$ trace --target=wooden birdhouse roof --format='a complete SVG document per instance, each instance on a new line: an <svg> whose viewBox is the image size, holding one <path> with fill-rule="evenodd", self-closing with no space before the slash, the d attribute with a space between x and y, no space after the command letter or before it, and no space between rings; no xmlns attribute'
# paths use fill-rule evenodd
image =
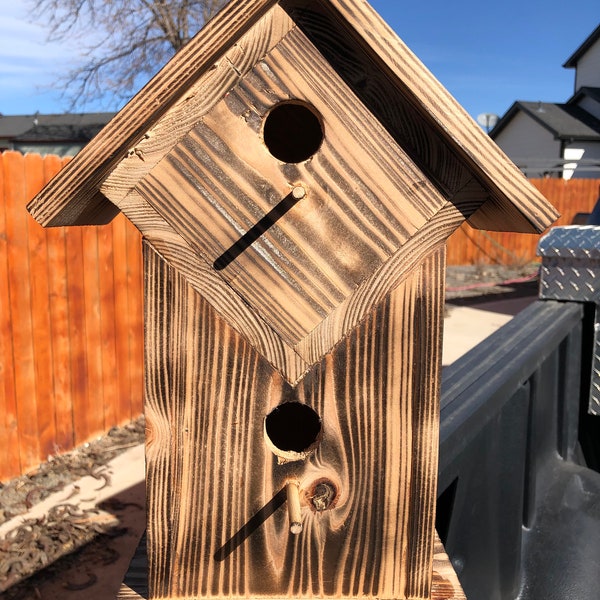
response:
<svg viewBox="0 0 600 600"><path fill-rule="evenodd" d="M478 228L540 233L556 219L557 213L363 0L233 0L137 94L29 205L33 217L45 226L96 224L109 221L120 209L139 228L147 242L275 365L293 383L368 313L429 252L442 244L465 219Z"/></svg>

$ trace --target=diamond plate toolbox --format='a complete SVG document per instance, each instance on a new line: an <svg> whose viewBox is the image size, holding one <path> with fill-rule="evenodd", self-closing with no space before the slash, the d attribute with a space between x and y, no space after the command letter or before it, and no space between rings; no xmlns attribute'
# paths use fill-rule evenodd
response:
<svg viewBox="0 0 600 600"><path fill-rule="evenodd" d="M538 255L542 257L542 265L540 273L540 285L539 298L546 299L596 303L594 330L594 341L588 413L594 415L600 415L600 226L565 226L552 228L538 243Z"/></svg>
<svg viewBox="0 0 600 600"><path fill-rule="evenodd" d="M540 299L550 299L600 303L600 226L565 226L552 228L546 235L542 237L538 245L538 255L542 257L542 265L540 275Z"/></svg>

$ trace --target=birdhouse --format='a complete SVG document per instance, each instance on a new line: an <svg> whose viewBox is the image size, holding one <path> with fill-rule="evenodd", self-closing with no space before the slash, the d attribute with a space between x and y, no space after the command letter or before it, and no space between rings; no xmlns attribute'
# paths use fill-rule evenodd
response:
<svg viewBox="0 0 600 600"><path fill-rule="evenodd" d="M432 594L441 346L446 240L466 219L476 228L541 233L557 216L551 207L363 0L233 0L122 109L97 137L34 199L29 210L45 226L105 223L121 210L143 234L145 269L145 411L147 422L148 555L150 598L430 598Z"/></svg>

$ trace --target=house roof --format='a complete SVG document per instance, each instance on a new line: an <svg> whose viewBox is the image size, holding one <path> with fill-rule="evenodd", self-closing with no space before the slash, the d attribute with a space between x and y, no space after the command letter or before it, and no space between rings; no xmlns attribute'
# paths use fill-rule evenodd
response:
<svg viewBox="0 0 600 600"><path fill-rule="evenodd" d="M577 90L575 94L567 101L567 104L576 104L585 97L589 97L598 102L600 102L600 87L593 87L583 86Z"/></svg>
<svg viewBox="0 0 600 600"><path fill-rule="evenodd" d="M104 113L60 114L45 115L41 114L27 115L0 116L0 139L18 142L43 142L68 141L89 142L110 120L115 113Z"/></svg>
<svg viewBox="0 0 600 600"><path fill-rule="evenodd" d="M563 67L568 68L576 68L577 64L580 59L589 49L592 46L600 39L600 24L595 29L577 49L567 60L563 65Z"/></svg>
<svg viewBox="0 0 600 600"><path fill-rule="evenodd" d="M360 48L366 64L370 64L369 77L376 83L385 80L385 85L396 93L398 108L403 102L414 127L422 129L413 138L421 137L421 160L433 160L442 155L427 149L429 143L439 147L444 155L478 184L480 203L488 209L470 221L476 227L536 232L544 230L557 216L555 211L412 53L366 2L340 0L289 0L233 0L147 84L30 204L29 209L37 220L47 226L107 222L117 213L116 208L99 192L103 182L123 159L139 147L151 130L176 103L184 102L189 89L198 81L208 77L236 44L266 13L279 4L286 13L307 23L314 15L325 16L329 27L335 29L335 44L349 43ZM327 55L333 32L314 29L312 42L321 35L329 37L318 49ZM351 83L355 90L365 89L364 99L368 102L369 84L363 75ZM398 119L384 106L380 106L379 118ZM349 81L357 75L349 67L346 76ZM436 167L440 173L446 167L442 164ZM460 178L459 184L464 185L468 179ZM434 156L422 158L428 152Z"/></svg>
<svg viewBox="0 0 600 600"><path fill-rule="evenodd" d="M489 134L494 140L519 112L525 113L550 132L556 139L569 140L600 141L600 120L575 104L561 104L544 102L516 101L499 121Z"/></svg>

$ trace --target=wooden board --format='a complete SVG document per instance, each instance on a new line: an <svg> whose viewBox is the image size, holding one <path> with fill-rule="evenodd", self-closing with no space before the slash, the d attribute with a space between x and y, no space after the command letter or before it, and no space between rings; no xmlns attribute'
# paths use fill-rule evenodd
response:
<svg viewBox="0 0 600 600"><path fill-rule="evenodd" d="M103 180L123 158L143 140L148 130L178 101L182 99L189 87L214 68L234 43L275 4L277 0L238 0L229 3L217 18L211 20L194 39L194 43L189 43L146 85L73 160L65 172L53 180L29 206L36 219L46 226L107 223L118 213L114 205L98 192Z"/></svg>
<svg viewBox="0 0 600 600"><path fill-rule="evenodd" d="M13 217L6 218L5 225L6 238L12 242L6 245L7 277L7 305L1 307L6 316L11 316L8 325L10 333L7 337L12 338L12 352L6 355L6 364L2 365L7 375L6 385L15 387L6 391L14 398L17 389L27 399L28 403L16 402L16 415L9 411L12 420L15 416L18 427L21 465L33 465L40 455L40 439L38 427L38 419L34 343L35 335L32 311L32 299L27 274L30 262L28 239L28 216L25 211L19 209L23 205L26 189L25 164L18 153L10 153L2 158L6 169L12 171L12 177L4 182L4 210Z"/></svg>
<svg viewBox="0 0 600 600"><path fill-rule="evenodd" d="M385 263L355 289L354 293L329 314L305 339L293 348L285 344L275 333L202 257L197 254L167 222L134 191L121 202L121 209L133 221L137 223L144 237L168 263L180 273L192 287L206 299L222 318L255 347L284 377L290 384L295 384L311 365L332 348L334 344L358 324L386 294L400 283L427 255L444 242L447 238L479 205L477 199L464 195L460 202L449 202L419 231Z"/></svg>
<svg viewBox="0 0 600 600"><path fill-rule="evenodd" d="M431 600L466 600L465 596L452 565L436 532L434 542L434 552L431 595ZM146 536L144 535L135 553L120 589L117 600L144 600L148 599L147 576L148 569L146 543Z"/></svg>
<svg viewBox="0 0 600 600"><path fill-rule="evenodd" d="M428 598L430 593L437 458L440 334L443 305L443 249L433 253L374 309L332 352L317 363L295 386L291 386L174 271L146 245L146 390L149 590L151 598L328 596L341 597ZM264 415L285 401L299 401L313 408L323 419L323 440L310 460L279 465L263 441ZM302 511L305 530L298 537L289 534L285 511L279 511L282 490L290 478L299 480L301 490L309 490L322 477L331 481L340 494L334 508L321 513L313 512L305 500Z"/></svg>
<svg viewBox="0 0 600 600"><path fill-rule="evenodd" d="M486 204L486 212L472 219L473 226L487 229L540 233L559 216L548 202L529 183L521 172L466 112L367 2L342 0L283 0L279 3L301 27L336 70L422 169L442 188L453 196L460 195L461 183L474 179L478 182L481 201Z"/></svg>
<svg viewBox="0 0 600 600"><path fill-rule="evenodd" d="M158 252L188 280L236 330L244 335L291 384L335 345L431 248L440 243L481 204L481 194L472 182L462 181L459 196L446 201L347 87L279 7L274 7L242 41L244 62L234 52L225 63L235 76L236 88L228 89L232 82L221 62L213 72L209 91L205 80L194 86L186 103L176 105L164 120L173 123L172 132L160 125L140 145L141 158L132 154L105 182L101 190L134 222ZM321 110L326 134L321 148L306 164L282 164L269 155L261 138L261 123L272 105L289 98L303 98ZM308 194L229 266L217 272L212 263L242 234L278 203L295 180L303 182ZM226 98L209 111L206 96L219 97L218 85ZM185 136L185 125L192 127L192 114L200 122ZM325 97L322 90L337 90ZM285 309L292 302L294 311Z"/></svg>
<svg viewBox="0 0 600 600"><path fill-rule="evenodd" d="M4 441L0 461L0 480L4 481L35 468L50 455L63 452L139 415L142 411L143 325L141 290L141 237L122 215L106 228L43 228L25 211L25 203L64 163L59 157L5 152L0 155L0 384L0 439ZM123 229L118 240L112 235L113 227Z"/></svg>
<svg viewBox="0 0 600 600"><path fill-rule="evenodd" d="M237 0L231 3L214 19L146 86L30 205L31 212L44 225L78 224L104 222L115 215L115 208L99 191L104 181L121 162L132 156L140 157L139 151L153 128L175 105L187 102L190 89L198 82L208 79L243 36L259 23L266 13L277 4L297 20L337 71L355 91L365 88L369 93L358 96L413 158L441 188L460 193L460 182L474 177L482 188L482 203L490 199L485 211L472 220L477 227L505 228L540 233L557 215L501 151L466 113L365 1L333 0ZM345 40L341 49L331 40ZM378 101L369 104L369 100L378 97Z"/></svg>
<svg viewBox="0 0 600 600"><path fill-rule="evenodd" d="M211 266L239 241L240 237L283 201L295 185L302 185L307 195L296 203L243 252L219 271L222 278L285 343L294 347L446 204L446 200L366 109L299 29L291 30L202 120L136 187L139 193ZM309 159L298 164L283 163L269 152L263 139L264 121L272 107L291 99L304 102L318 113L323 123L323 142ZM285 143L292 149L298 140L289 139ZM294 311L284 309L293 303Z"/></svg>

